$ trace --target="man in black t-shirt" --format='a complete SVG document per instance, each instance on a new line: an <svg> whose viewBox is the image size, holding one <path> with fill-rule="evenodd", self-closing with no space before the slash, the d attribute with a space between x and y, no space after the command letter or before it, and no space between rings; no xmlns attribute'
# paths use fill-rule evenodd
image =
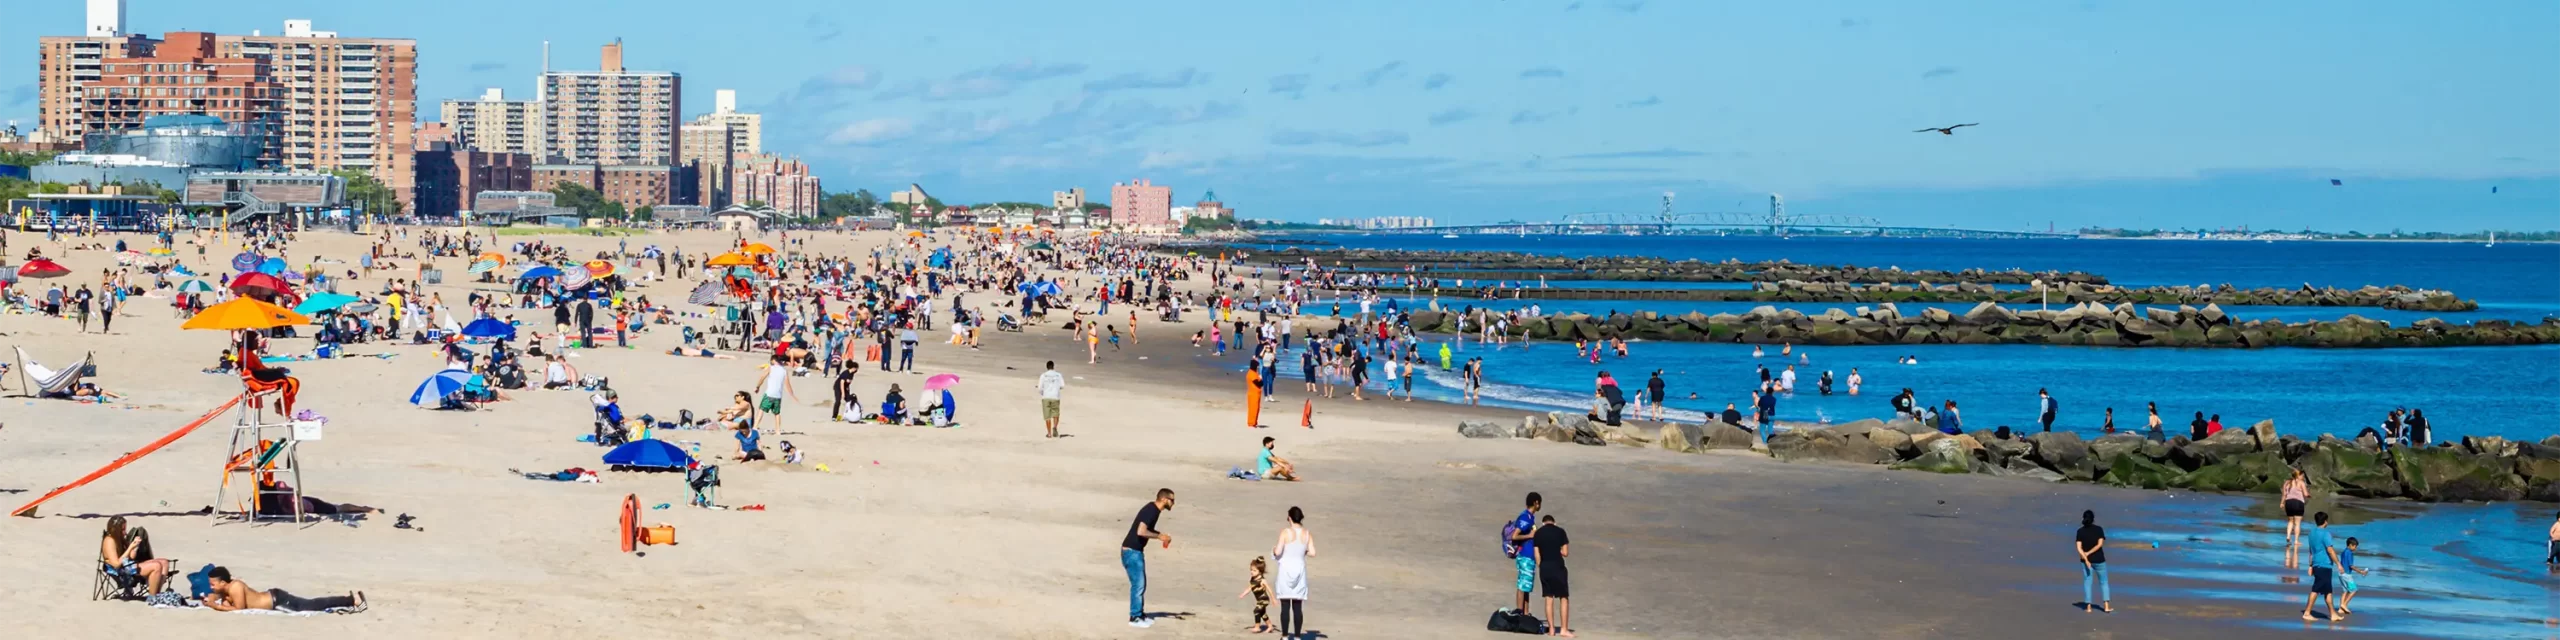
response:
<svg viewBox="0 0 2560 640"><path fill-rule="evenodd" d="M1565 561L1569 553L1569 537L1564 529L1556 524L1553 515L1545 516L1532 537L1539 574L1539 580L1545 602L1548 619L1552 621L1551 633L1560 637L1573 637L1569 623L1570 616L1568 570Z"/></svg>
<svg viewBox="0 0 2560 640"><path fill-rule="evenodd" d="M1175 492L1168 488L1158 490L1154 500L1140 508L1120 548L1121 561L1131 583L1129 621L1131 627L1146 628L1152 625L1143 612L1144 598L1147 584L1144 550L1149 539L1160 540L1168 549L1174 537L1157 529L1157 524L1162 512L1171 510L1175 504Z"/></svg>

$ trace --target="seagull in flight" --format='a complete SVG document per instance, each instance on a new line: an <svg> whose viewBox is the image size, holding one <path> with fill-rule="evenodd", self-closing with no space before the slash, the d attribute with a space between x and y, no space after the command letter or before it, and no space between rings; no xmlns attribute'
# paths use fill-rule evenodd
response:
<svg viewBox="0 0 2560 640"><path fill-rule="evenodd" d="M1938 132L1944 135L1953 135L1954 129L1971 126L1976 126L1980 123L1964 123L1945 127L1933 128L1925 128L1913 131L1916 133Z"/></svg>

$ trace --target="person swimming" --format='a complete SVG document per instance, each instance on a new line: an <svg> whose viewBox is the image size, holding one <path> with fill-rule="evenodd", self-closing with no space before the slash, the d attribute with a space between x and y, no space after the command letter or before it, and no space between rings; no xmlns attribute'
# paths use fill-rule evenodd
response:
<svg viewBox="0 0 2560 640"><path fill-rule="evenodd" d="M1751 356L1755 358L1765 357L1765 352L1760 345L1754 345Z"/></svg>

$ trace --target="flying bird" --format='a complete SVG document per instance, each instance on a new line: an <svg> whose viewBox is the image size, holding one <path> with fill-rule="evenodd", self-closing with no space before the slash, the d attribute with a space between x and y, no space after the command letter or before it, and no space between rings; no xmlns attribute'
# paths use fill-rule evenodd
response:
<svg viewBox="0 0 2560 640"><path fill-rule="evenodd" d="M1980 123L1966 123L1951 126L1935 128L1925 128L1913 131L1916 133L1922 133L1935 131L1945 135L1952 135L1954 129L1972 126L1976 126Z"/></svg>
<svg viewBox="0 0 2560 640"><path fill-rule="evenodd" d="M2338 179L2330 179L2329 182L2332 186L2342 186L2343 184L2342 180Z"/></svg>

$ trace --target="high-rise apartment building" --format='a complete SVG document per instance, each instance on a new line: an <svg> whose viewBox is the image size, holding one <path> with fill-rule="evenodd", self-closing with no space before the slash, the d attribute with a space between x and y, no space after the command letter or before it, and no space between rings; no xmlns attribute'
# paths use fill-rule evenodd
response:
<svg viewBox="0 0 2560 640"><path fill-rule="evenodd" d="M83 84L77 114L84 134L104 134L140 128L148 117L177 114L201 114L242 126L260 139L260 164L277 164L284 154L281 135L284 92L266 59L219 55L216 35L198 32L170 32L145 56L102 58L98 77Z"/></svg>
<svg viewBox="0 0 2560 640"><path fill-rule="evenodd" d="M462 148L491 153L518 153L541 157L540 149L543 143L543 103L539 101L508 101L500 88L488 88L478 100L448 100L441 103L441 120L453 128L456 140Z"/></svg>
<svg viewBox="0 0 2560 640"><path fill-rule="evenodd" d="M738 129L728 122L697 122L682 125L681 133L682 165L694 170L699 181L696 190L701 196L704 205L715 210L728 206L731 202L728 196L731 189L731 168L740 156L734 153L734 143Z"/></svg>
<svg viewBox="0 0 2560 640"><path fill-rule="evenodd" d="M82 36L47 36L39 38L38 111L37 129L31 138L51 142L78 142L90 133L109 133L91 129L84 119L85 86L102 79L105 59L149 57L159 41L147 37L125 34L125 3L121 0L88 0L85 27Z"/></svg>
<svg viewBox="0 0 2560 640"><path fill-rule="evenodd" d="M416 121L416 40L392 38L345 38L334 32L313 30L310 20L286 20L282 35L221 36L218 41L222 55L266 59L289 98L282 106L283 169L313 171L357 170L366 173L393 190L404 205L412 204L414 184L413 132Z"/></svg>
<svg viewBox="0 0 2560 640"><path fill-rule="evenodd" d="M539 155L548 162L672 166L680 161L680 75L670 72L639 72L623 69L621 42L604 46L602 69L592 72L548 71L543 74L543 141Z"/></svg>
<svg viewBox="0 0 2560 640"><path fill-rule="evenodd" d="M734 90L720 89L715 92L715 108L713 112L698 116L693 122L697 124L725 124L734 130L730 147L734 158L749 158L762 154L761 139L761 115L736 111L736 95Z"/></svg>

